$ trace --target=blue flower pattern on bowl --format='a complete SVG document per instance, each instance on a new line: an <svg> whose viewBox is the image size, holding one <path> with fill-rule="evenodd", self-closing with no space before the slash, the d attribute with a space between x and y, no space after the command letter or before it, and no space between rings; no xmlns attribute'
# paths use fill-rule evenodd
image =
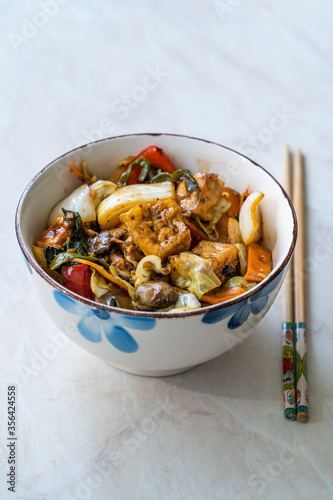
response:
<svg viewBox="0 0 333 500"><path fill-rule="evenodd" d="M205 314L202 319L202 322L206 324L212 324L223 320L230 317L228 324L228 328L231 330L237 329L245 323L251 312L253 315L257 315L268 305L268 295L272 292L279 286L284 273L280 273L277 277L270 282L267 286L253 295L248 299L225 308L216 310Z"/></svg>
<svg viewBox="0 0 333 500"><path fill-rule="evenodd" d="M117 314L113 315L103 309L91 308L69 297L58 291L54 291L53 294L56 301L61 308L68 312L81 317L77 325L77 328L81 335L87 340L94 343L100 343L103 339L102 333L111 344L117 349L125 353L134 353L139 349L139 345L125 328L131 328L143 331L150 330L155 327L156 321L154 318L135 317Z"/></svg>

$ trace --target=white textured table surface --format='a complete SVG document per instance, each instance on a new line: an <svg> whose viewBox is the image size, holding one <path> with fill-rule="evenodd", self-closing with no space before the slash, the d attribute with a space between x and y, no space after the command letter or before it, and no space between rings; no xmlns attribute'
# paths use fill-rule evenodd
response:
<svg viewBox="0 0 333 500"><path fill-rule="evenodd" d="M218 2L198 0L160 2L63 0L1 1L1 173L1 284L0 499L164 499L333 499L333 368L332 322L329 317L332 300L333 219L332 215L333 45L332 26L333 6L329 1L257 1L225 0ZM162 379L139 378L116 370L69 343L60 343L56 330L38 304L30 286L14 234L13 216L20 193L34 174L61 153L99 137L144 131L162 131L204 137L242 151L280 178L283 146L287 141L293 149L301 147L306 156L308 209L307 272L309 343L310 419L307 425L285 421L282 414L280 315L278 300L252 336L228 354L181 375ZM16 494L7 491L8 458L6 412L7 385L17 384L17 471Z"/></svg>

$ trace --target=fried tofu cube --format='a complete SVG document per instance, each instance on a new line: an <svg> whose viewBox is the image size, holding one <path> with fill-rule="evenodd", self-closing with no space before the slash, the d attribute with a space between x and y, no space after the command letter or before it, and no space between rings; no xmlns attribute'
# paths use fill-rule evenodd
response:
<svg viewBox="0 0 333 500"><path fill-rule="evenodd" d="M205 259L209 259L212 263L213 269L214 272L221 281L222 284L235 274L238 257L237 248L233 245L210 241L201 241L196 247L192 249L192 252Z"/></svg>
<svg viewBox="0 0 333 500"><path fill-rule="evenodd" d="M194 175L194 176L200 189L190 192L187 191L184 180L179 183L176 193L182 212L192 216L197 216L206 221L213 221L215 214L214 208L219 204L223 193L224 183L215 173L209 174L204 171Z"/></svg>
<svg viewBox="0 0 333 500"><path fill-rule="evenodd" d="M147 205L139 204L120 216L121 221L126 225L128 232L133 239L135 243L142 251L146 255L155 255L159 257L163 260L169 255L174 254L178 254L184 251L189 250L191 242L191 235L190 231L184 223L179 205L173 200L162 200L153 205Z"/></svg>

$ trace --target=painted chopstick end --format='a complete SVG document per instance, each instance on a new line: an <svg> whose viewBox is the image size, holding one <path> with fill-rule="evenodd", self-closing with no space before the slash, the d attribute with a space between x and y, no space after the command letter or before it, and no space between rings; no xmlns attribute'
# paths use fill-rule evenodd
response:
<svg viewBox="0 0 333 500"><path fill-rule="evenodd" d="M296 420L296 413L295 409L291 408L289 408L284 410L284 415L287 420L291 421Z"/></svg>
<svg viewBox="0 0 333 500"><path fill-rule="evenodd" d="M302 411L304 412L297 412L297 421L303 423L309 422L308 421L309 415L307 414L309 413Z"/></svg>

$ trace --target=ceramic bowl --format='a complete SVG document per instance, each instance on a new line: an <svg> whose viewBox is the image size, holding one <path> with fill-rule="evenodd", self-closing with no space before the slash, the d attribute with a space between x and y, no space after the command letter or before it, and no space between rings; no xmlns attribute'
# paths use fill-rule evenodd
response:
<svg viewBox="0 0 333 500"><path fill-rule="evenodd" d="M27 186L19 202L16 217L16 232L37 296L51 319L70 339L85 350L118 368L138 375L159 376L175 374L221 355L248 337L269 309L277 295L290 262L296 241L297 227L295 212L289 197L277 181L265 170L254 162L233 150L205 140L170 134L137 134L110 138L88 144L67 153L55 160L38 173ZM124 310L102 305L76 295L54 281L38 266L31 250L31 246L38 235L46 228L48 215L55 204L80 184L68 165L72 161L85 160L89 169L100 178L106 178L121 159L134 154L153 143L165 150L176 167L189 169L194 173L202 170L218 173L228 186L242 192L247 188L263 192L265 196L260 205L263 219L264 243L273 251L273 269L270 275L253 289L230 301L196 310L176 313L156 313Z"/></svg>

